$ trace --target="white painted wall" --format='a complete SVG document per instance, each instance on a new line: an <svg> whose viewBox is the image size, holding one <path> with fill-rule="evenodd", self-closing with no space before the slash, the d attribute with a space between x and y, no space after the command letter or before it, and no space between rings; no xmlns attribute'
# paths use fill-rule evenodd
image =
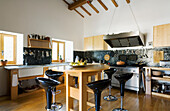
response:
<svg viewBox="0 0 170 111"><path fill-rule="evenodd" d="M5 31L23 33L24 35L24 46L27 46L27 40L26 38L28 34L36 33L42 35L47 35L53 38L54 38L73 41L74 43L74 49L83 49L83 21L82 17L77 14L77 13L73 11L69 11L66 4L61 0L0 0L0 30L4 30Z"/></svg>
<svg viewBox="0 0 170 111"><path fill-rule="evenodd" d="M123 31L123 32L128 31L133 31L137 30L137 27L135 23L132 15L130 11L129 7L126 2L126 0L117 0L118 2L119 7L116 10L116 12L113 20L112 20L111 20L115 7L111 1L112 0L103 0L104 4L105 3L109 10L107 12L101 7L97 1L94 1L93 4L99 9L100 13L98 14L97 14L92 10L86 6L90 11L92 14L92 16L87 16L87 15L83 13L85 15L84 24L84 37L92 36L97 35L112 33L120 32ZM147 46L149 41L153 41L153 26L157 25L170 23L170 0L131 0L131 2L130 4L132 8L137 20L142 33L146 33L147 34L146 38ZM111 23L111 22L112 21L112 24L110 30L109 32L108 30Z"/></svg>
<svg viewBox="0 0 170 111"><path fill-rule="evenodd" d="M83 48L83 21L82 17L77 14L77 13L73 11L69 11L66 4L61 0L0 0L0 30L11 32L14 32L24 34L24 46L27 46L27 35L29 34L36 33L41 35L45 35L49 36L53 38L71 41L75 42L74 43L74 49L77 50L82 50ZM7 93L7 73L1 66L0 68L0 96L6 95ZM20 58L23 58L23 54L21 52L20 54ZM23 46L19 46L22 48L19 50L23 51ZM67 60L71 60L69 59L67 58Z"/></svg>

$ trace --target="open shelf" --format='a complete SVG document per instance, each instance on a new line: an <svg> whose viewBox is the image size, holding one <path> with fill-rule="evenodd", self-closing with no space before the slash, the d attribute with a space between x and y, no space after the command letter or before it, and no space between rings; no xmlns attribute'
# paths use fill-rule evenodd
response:
<svg viewBox="0 0 170 111"><path fill-rule="evenodd" d="M29 38L29 35L28 38L28 47L33 48L39 48L52 49L52 45L50 40L46 40L36 39Z"/></svg>
<svg viewBox="0 0 170 111"><path fill-rule="evenodd" d="M47 42L51 42L49 40L45 40L37 39L29 39L32 41L36 41Z"/></svg>
<svg viewBox="0 0 170 111"><path fill-rule="evenodd" d="M27 46L30 48L38 48L49 49L53 49L48 47L43 47L31 46Z"/></svg>
<svg viewBox="0 0 170 111"><path fill-rule="evenodd" d="M152 92L152 95L157 96L158 96L170 99L170 95L166 94L158 93L156 92Z"/></svg>
<svg viewBox="0 0 170 111"><path fill-rule="evenodd" d="M156 77L152 77L153 80L157 80L166 81L170 82L170 78L166 78Z"/></svg>

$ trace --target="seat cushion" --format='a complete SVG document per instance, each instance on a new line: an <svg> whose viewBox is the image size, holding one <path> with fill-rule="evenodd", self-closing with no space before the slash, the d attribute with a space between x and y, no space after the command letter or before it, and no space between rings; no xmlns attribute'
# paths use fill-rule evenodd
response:
<svg viewBox="0 0 170 111"><path fill-rule="evenodd" d="M51 87L55 87L60 84L60 82L56 80L48 78L38 77L37 76L36 81L41 87L47 89L45 88Z"/></svg>
<svg viewBox="0 0 170 111"><path fill-rule="evenodd" d="M61 76L63 75L63 72L59 72L50 70L48 70L45 72L46 76L47 76L51 78L56 80Z"/></svg>
<svg viewBox="0 0 170 111"><path fill-rule="evenodd" d="M89 83L89 84L86 85L95 92L96 91L101 91L101 92L110 85L111 80L107 79L105 80L101 80Z"/></svg>
<svg viewBox="0 0 170 111"><path fill-rule="evenodd" d="M120 74L117 74L113 76L120 82L125 82L132 78L133 74L134 73L124 73Z"/></svg>

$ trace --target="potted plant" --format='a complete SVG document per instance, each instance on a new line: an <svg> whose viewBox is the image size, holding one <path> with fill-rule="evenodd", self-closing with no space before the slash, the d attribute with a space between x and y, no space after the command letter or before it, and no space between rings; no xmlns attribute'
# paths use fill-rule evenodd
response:
<svg viewBox="0 0 170 111"><path fill-rule="evenodd" d="M1 64L2 66L6 66L7 62L7 60L1 60Z"/></svg>

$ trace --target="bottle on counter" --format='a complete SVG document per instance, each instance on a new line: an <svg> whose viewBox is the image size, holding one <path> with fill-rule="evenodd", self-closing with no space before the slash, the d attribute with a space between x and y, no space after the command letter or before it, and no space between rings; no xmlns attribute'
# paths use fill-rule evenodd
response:
<svg viewBox="0 0 170 111"><path fill-rule="evenodd" d="M75 62L79 62L79 56L76 56L75 61Z"/></svg>

